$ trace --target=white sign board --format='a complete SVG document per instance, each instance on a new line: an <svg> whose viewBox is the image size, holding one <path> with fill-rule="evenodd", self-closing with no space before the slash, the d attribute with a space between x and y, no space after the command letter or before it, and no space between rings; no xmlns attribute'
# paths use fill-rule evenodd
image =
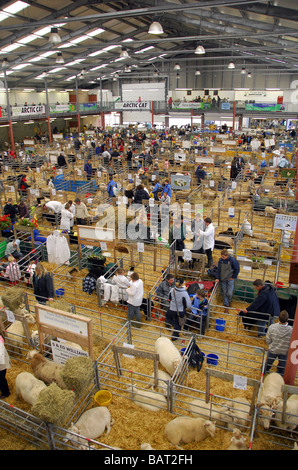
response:
<svg viewBox="0 0 298 470"><path fill-rule="evenodd" d="M53 361L58 363L60 364L64 364L68 359L72 357L83 356L88 357L88 353L82 350L77 349L69 346L68 345L61 342L53 341L52 339L51 344L52 351L53 357Z"/></svg>
<svg viewBox="0 0 298 470"><path fill-rule="evenodd" d="M132 101L126 101L124 102L116 102L115 105L115 109L119 109L131 111L132 110L137 110L141 111L144 110L149 110L150 108L150 102L148 101L142 101L138 102Z"/></svg>
<svg viewBox="0 0 298 470"><path fill-rule="evenodd" d="M278 229L291 231L295 231L296 229L297 220L297 216L292 216L284 214L276 214L275 219L274 225L274 229Z"/></svg>
<svg viewBox="0 0 298 470"><path fill-rule="evenodd" d="M18 116L23 115L21 116L35 114L45 114L45 106L43 105L31 105L33 106L28 106L12 107L12 115L14 116Z"/></svg>
<svg viewBox="0 0 298 470"><path fill-rule="evenodd" d="M88 330L87 323L80 320L76 318L69 316L63 316L57 313L45 310L39 307L39 319L40 323L56 328L64 330L83 336L88 337Z"/></svg>

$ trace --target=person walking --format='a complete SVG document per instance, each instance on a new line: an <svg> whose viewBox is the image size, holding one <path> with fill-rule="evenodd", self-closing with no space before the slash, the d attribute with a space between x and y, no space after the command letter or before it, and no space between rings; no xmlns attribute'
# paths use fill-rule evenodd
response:
<svg viewBox="0 0 298 470"><path fill-rule="evenodd" d="M198 229L198 235L202 234L203 236L203 248L207 256L207 260L208 260L206 268L207 267L211 267L213 263L213 259L212 254L214 248L215 242L215 231L211 218L207 217L204 219L205 225L205 230L202 230Z"/></svg>
<svg viewBox="0 0 298 470"><path fill-rule="evenodd" d="M221 252L221 256L218 263L216 274L216 278L215 282L218 283L223 295L223 304L225 307L229 307L233 296L235 280L239 276L240 268L239 263L236 258L230 255L227 249L223 249ZM228 313L228 309L226 308L224 313Z"/></svg>
<svg viewBox="0 0 298 470"><path fill-rule="evenodd" d="M176 341L178 339L181 328L185 324L187 319L186 314L186 309L191 309L191 301L189 296L184 286L184 279L178 279L175 283L174 287L170 291L169 295L170 303L168 310L167 309L165 320L166 326L173 326L172 341Z"/></svg>
<svg viewBox="0 0 298 470"><path fill-rule="evenodd" d="M1 328L0 333L0 393L1 391L0 399L2 400L6 398L10 395L9 387L7 382L6 375L7 369L11 368L11 364L9 356L7 351L5 347L5 335L4 330L3 332Z"/></svg>
<svg viewBox="0 0 298 470"><path fill-rule="evenodd" d="M269 326L266 336L266 342L269 346L268 347L268 351L267 360L265 368L265 373L269 372L275 360L278 359L277 372L278 373L283 376L285 369L293 328L288 324L288 320L289 316L287 310L282 310L279 315L278 322L273 324Z"/></svg>
<svg viewBox="0 0 298 470"><path fill-rule="evenodd" d="M33 275L33 288L35 297L38 303L45 305L47 300L52 301L54 296L54 287L52 278L51 274L47 272L46 268L39 262L36 266L35 271Z"/></svg>
<svg viewBox="0 0 298 470"><path fill-rule="evenodd" d="M88 159L84 166L84 171L86 175L87 180L90 181L92 176L92 168L91 159Z"/></svg>
<svg viewBox="0 0 298 470"><path fill-rule="evenodd" d="M113 176L110 176L109 178L109 182L107 186L107 192L110 198L116 197L117 191L117 183L114 181Z"/></svg>
<svg viewBox="0 0 298 470"><path fill-rule="evenodd" d="M134 272L130 275L130 287L125 290L128 296L127 305L128 303L127 320L132 321L134 317L137 322L141 322L141 317L140 308L142 304L144 291L143 285L143 281L139 277L138 273ZM139 327L142 325L137 324L135 326Z"/></svg>
<svg viewBox="0 0 298 470"><path fill-rule="evenodd" d="M248 321L251 319L257 320L256 321L258 329L258 337L262 337L265 336L265 332L268 321L270 324L274 316L279 316L280 311L279 300L276 294L274 287L270 284L265 282L260 279L256 279L253 283L253 285L257 291L257 296L253 302L245 309L243 309L240 313L243 317L243 322ZM240 311L239 308L235 310ZM247 318L249 320L244 320Z"/></svg>

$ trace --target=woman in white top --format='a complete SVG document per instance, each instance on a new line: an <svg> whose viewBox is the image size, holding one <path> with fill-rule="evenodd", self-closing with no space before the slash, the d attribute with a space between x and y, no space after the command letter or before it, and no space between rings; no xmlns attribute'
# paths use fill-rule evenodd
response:
<svg viewBox="0 0 298 470"><path fill-rule="evenodd" d="M73 214L71 211L69 203L67 203L63 209L61 211L61 216L60 229L70 231L71 227L73 224L74 215Z"/></svg>
<svg viewBox="0 0 298 470"><path fill-rule="evenodd" d="M205 224L205 228L206 227L204 231L198 230L198 233L203 235L203 248L207 256L208 262L207 267L211 267L213 263L212 251L213 251L215 243L215 230L212 221L209 217L208 217L204 219Z"/></svg>
<svg viewBox="0 0 298 470"><path fill-rule="evenodd" d="M73 219L71 220L70 221L70 227L72 228L74 223L74 219L76 211L76 207L72 200L70 200L64 205L64 209L67 204L69 205L69 208L73 215Z"/></svg>

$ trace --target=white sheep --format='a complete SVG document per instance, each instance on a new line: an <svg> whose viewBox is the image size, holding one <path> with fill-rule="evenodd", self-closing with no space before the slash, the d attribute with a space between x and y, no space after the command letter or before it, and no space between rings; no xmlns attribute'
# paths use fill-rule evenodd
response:
<svg viewBox="0 0 298 470"><path fill-rule="evenodd" d="M132 394L133 399L136 404L142 408L152 411L158 411L162 408L167 408L167 401L165 397L161 394L153 391L145 390L140 390L134 385L129 385L127 388Z"/></svg>
<svg viewBox="0 0 298 470"><path fill-rule="evenodd" d="M42 390L46 388L46 384L42 381L38 379L32 374L28 372L22 372L17 375L15 383L15 387L16 397L22 396L23 400L32 405L34 404L39 394Z"/></svg>
<svg viewBox="0 0 298 470"><path fill-rule="evenodd" d="M149 444L151 443L142 443L140 447L140 450L156 450Z"/></svg>
<svg viewBox="0 0 298 470"><path fill-rule="evenodd" d="M64 437L65 442L70 441L75 444L84 447L87 443L85 439L91 439L95 440L100 436L106 431L106 435L108 435L110 431L113 421L111 417L110 413L107 407L102 406L87 410L82 414L76 423L72 423L68 429L68 431L78 434L83 438L66 433L65 438Z"/></svg>
<svg viewBox="0 0 298 470"><path fill-rule="evenodd" d="M225 424L223 408L210 402L206 403L204 400L196 399L190 402L188 406L189 410L193 416L197 417L200 415L209 420L216 420L217 426L225 426Z"/></svg>
<svg viewBox="0 0 298 470"><path fill-rule="evenodd" d="M47 384L56 383L60 388L65 389L67 388L61 376L61 373L64 367L64 365L51 361L47 359L35 350L32 351L28 351L30 352L26 355L28 360L29 358L31 367L36 378L37 378L43 381Z"/></svg>
<svg viewBox="0 0 298 470"><path fill-rule="evenodd" d="M261 387L260 395L259 400L261 404L263 403L272 407L276 407L278 403L282 400L282 387L284 384L284 380L282 376L277 373L273 372L268 374L265 378Z"/></svg>
<svg viewBox="0 0 298 470"><path fill-rule="evenodd" d="M261 405L260 403L259 414L259 420L260 424L265 428L263 429L269 429L271 421L273 417L274 413L274 411L271 406L263 403Z"/></svg>
<svg viewBox="0 0 298 470"><path fill-rule="evenodd" d="M250 422L249 414L250 410L250 403L243 397L241 402L232 402L230 406L226 410L224 415L227 419L227 426L229 429L233 429L235 425L244 426L248 426Z"/></svg>
<svg viewBox="0 0 298 470"><path fill-rule="evenodd" d="M167 396L168 387L167 386L166 382L171 380L171 376L168 373L161 370L157 370L157 385L155 388L154 384L154 380L151 380L150 379L149 386L154 392L154 390L158 392L158 393L162 393L163 395ZM152 373L151 376L154 379L154 373Z"/></svg>
<svg viewBox="0 0 298 470"><path fill-rule="evenodd" d="M181 354L169 338L162 336L156 340L155 345L155 353L159 355L159 360L162 365L171 376L173 375L181 360Z"/></svg>
<svg viewBox="0 0 298 470"><path fill-rule="evenodd" d="M275 422L278 427L284 430L288 430L293 431L298 425L298 395L291 395L288 399L286 404L285 421L286 422L282 423L282 418L283 402L279 402L276 409L275 416Z"/></svg>
<svg viewBox="0 0 298 470"><path fill-rule="evenodd" d="M246 440L246 438L242 436L240 431L239 430L235 428L233 431L233 436L231 439L231 443L227 450L247 450L245 442Z"/></svg>
<svg viewBox="0 0 298 470"><path fill-rule="evenodd" d="M187 444L194 441L199 442L203 440L209 436L215 437L216 428L214 423L208 420L201 418L196 418L180 416L181 417L177 417L168 423L165 427L165 435L168 440L175 446L180 450L179 444Z"/></svg>
<svg viewBox="0 0 298 470"><path fill-rule="evenodd" d="M18 320L15 320L6 330L6 339L8 340L9 346L11 350L19 354L22 354L22 347L24 343L24 338L25 334L24 327L22 321ZM35 318L30 314L25 314L24 317L27 321L28 325L36 323L35 322Z"/></svg>

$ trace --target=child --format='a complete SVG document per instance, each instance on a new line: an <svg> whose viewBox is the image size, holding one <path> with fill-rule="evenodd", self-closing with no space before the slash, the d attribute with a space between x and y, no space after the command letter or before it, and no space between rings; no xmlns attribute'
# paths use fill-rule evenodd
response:
<svg viewBox="0 0 298 470"><path fill-rule="evenodd" d="M199 288L196 292L196 296L193 297L192 302L192 307L191 309L192 313L189 318L189 326L199 329L201 335L205 335L206 317L207 319L208 300L204 290Z"/></svg>

